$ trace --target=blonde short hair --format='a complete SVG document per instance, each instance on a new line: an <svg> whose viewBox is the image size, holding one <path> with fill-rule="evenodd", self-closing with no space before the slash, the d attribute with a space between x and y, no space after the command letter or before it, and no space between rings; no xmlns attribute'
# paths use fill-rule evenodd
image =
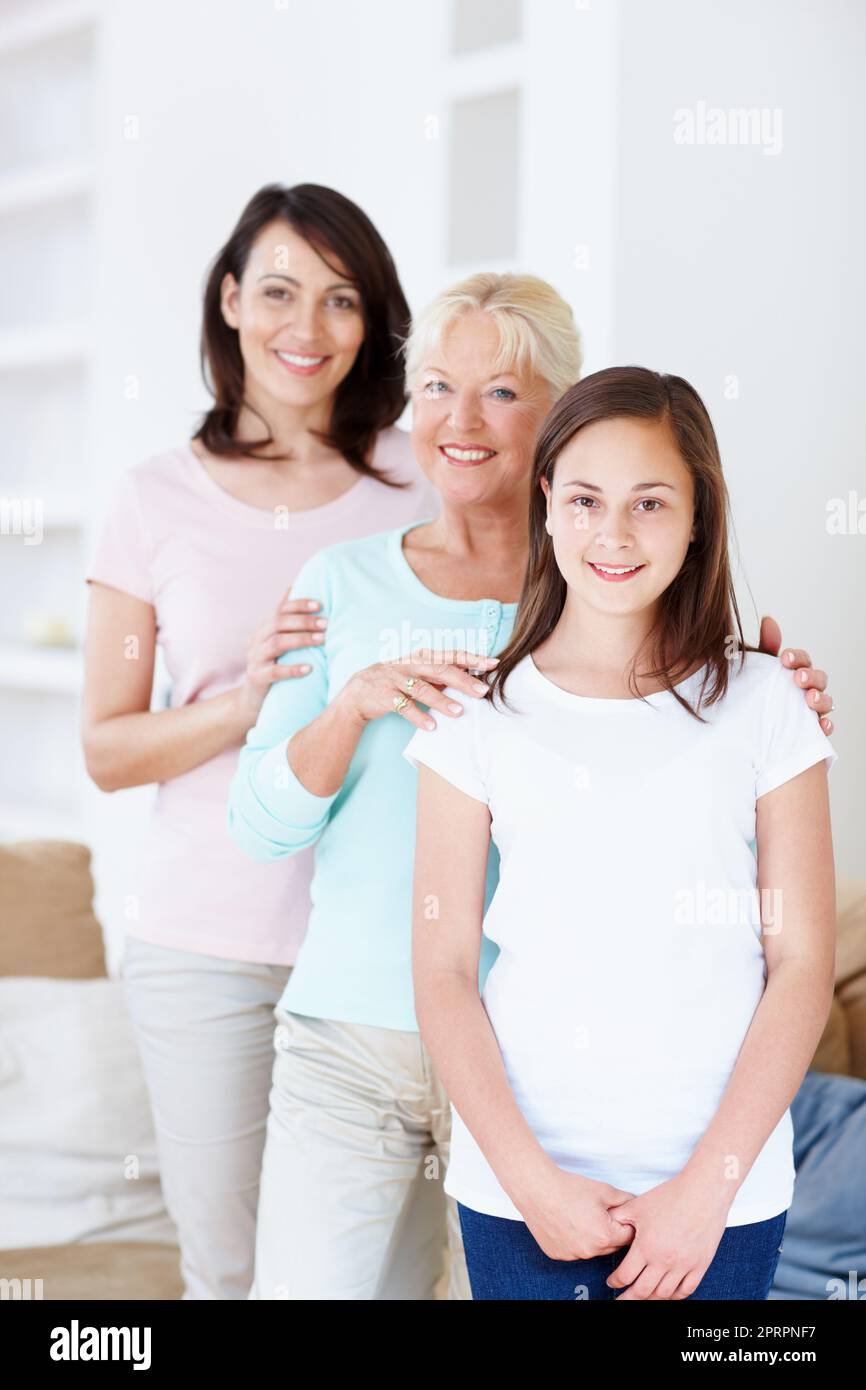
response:
<svg viewBox="0 0 866 1390"><path fill-rule="evenodd" d="M416 318L404 343L408 384L412 387L425 359L439 346L447 329L466 312L478 310L491 314L500 332L500 348L494 367L495 372L516 371L519 375L535 374L548 383L554 401L579 380L583 358L580 334L570 306L547 281L528 274L479 272L459 282L439 294Z"/></svg>

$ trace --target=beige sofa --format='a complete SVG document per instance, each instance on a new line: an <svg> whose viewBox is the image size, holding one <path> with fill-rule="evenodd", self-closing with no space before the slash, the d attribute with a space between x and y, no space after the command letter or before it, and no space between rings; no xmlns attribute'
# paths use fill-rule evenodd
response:
<svg viewBox="0 0 866 1390"><path fill-rule="evenodd" d="M102 931L92 909L93 886L89 852L84 846L62 841L36 841L0 846L0 901L4 910L0 927L0 979L95 980L106 976ZM0 1280L41 1278L44 1299L178 1299L182 1292L177 1246L164 1241L85 1240L0 1250ZM848 879L840 882L838 893L836 990L830 1017L812 1063L814 1070L866 1078L866 879ZM438 1294L444 1292L444 1275Z"/></svg>
<svg viewBox="0 0 866 1390"><path fill-rule="evenodd" d="M151 1117L138 1115L128 1129L130 1147L150 1150L143 1162L150 1170L126 1203L120 1173L128 1138L120 1124L117 1162L106 1164L99 1151L111 1146L113 1116L107 1114L104 1133L82 1135L80 1146L69 1142L76 1107L65 1105L66 1130L62 1129L63 1096L58 1096L56 1143L49 1124L42 1153L33 1153L33 1135L39 1133L39 1113L16 1119L21 1106L21 1076L14 1090L16 1063L36 1095L54 1079L34 1074L32 1052L10 1008L10 992L16 1006L30 992L43 1011L47 992L57 1016L34 1019L33 1043L41 1044L42 1030L49 1032L49 1046L39 1052L39 1065L62 1077L70 1070L64 1054L76 1052L67 1031L97 999L105 1010L106 1038L118 1016L117 1000L107 979L102 930L94 914L90 854L85 846L62 841L36 841L0 846L0 999L6 988L5 1017L0 1017L0 1056L7 1059L6 1074L0 1073L0 1106L7 1118L0 1135L0 1167L6 1186L5 1199L14 1204L16 1192L23 1207L34 1198L30 1171L44 1172L46 1221L38 1223L41 1238L56 1224L59 1231L106 1231L113 1239L89 1238L0 1250L0 1279L11 1281L6 1296L47 1299L171 1300L182 1297L178 1247L164 1238L172 1229L159 1191ZM81 1099L90 1130L99 1130L99 1106L148 1106L142 1075L126 1034L115 1058L94 1058L93 1095ZM91 1193L70 1190L106 1170L112 1177L111 1191ZM64 995L62 981L86 984L81 1001L67 1014L57 1006L62 999L78 999L74 988ZM12 1204L0 1226L0 1247L10 1244L3 1226L20 1231ZM74 1054L86 1069L87 1045ZM128 1084L116 1074L116 1066L126 1069ZM137 1239L121 1238L126 1229L136 1233ZM89 1150L87 1161L74 1149ZM4 1088L11 1097L4 1108ZM151 1229L159 1239L146 1239Z"/></svg>

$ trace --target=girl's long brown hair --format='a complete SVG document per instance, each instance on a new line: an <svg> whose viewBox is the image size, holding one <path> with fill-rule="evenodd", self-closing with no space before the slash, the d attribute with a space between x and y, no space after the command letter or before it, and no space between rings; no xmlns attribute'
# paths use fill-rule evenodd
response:
<svg viewBox="0 0 866 1390"><path fill-rule="evenodd" d="M551 487L556 459L581 428L595 421L627 417L667 422L693 481L695 535L678 574L661 597L659 617L641 652L651 665L640 674L655 679L698 719L701 705L712 705L726 694L732 654L739 652L741 666L748 648L744 643L728 555L728 498L716 437L708 412L695 389L681 377L661 374L641 367L629 366L599 370L568 389L551 410L542 426L535 449L530 502L528 563L512 635L488 681L488 699L497 694L506 706L504 688L509 673L553 632L563 611L567 587L555 557L552 540L545 527L547 501L539 483L543 477ZM695 708L674 688L699 661L707 666ZM629 675L629 686L637 698L637 657Z"/></svg>
<svg viewBox="0 0 866 1390"><path fill-rule="evenodd" d="M288 187L272 183L261 188L243 210L235 228L211 265L205 284L200 352L203 378L214 399L194 435L213 455L256 458L274 439L264 418L265 436L249 443L236 440L235 433L242 403L253 409L244 396L244 366L237 332L224 321L220 305L222 280L229 272L240 282L255 237L273 220L284 220L329 263L328 256L340 258L360 293L365 333L355 363L337 389L329 432L313 432L323 443L339 451L355 470L396 488L408 486L377 471L367 461L378 433L398 420L407 402L402 346L411 316L390 252L372 222L354 202L332 189L312 183Z"/></svg>

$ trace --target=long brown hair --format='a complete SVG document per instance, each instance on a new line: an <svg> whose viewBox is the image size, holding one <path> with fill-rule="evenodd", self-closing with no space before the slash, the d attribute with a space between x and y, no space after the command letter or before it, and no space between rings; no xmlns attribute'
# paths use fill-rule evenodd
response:
<svg viewBox="0 0 866 1390"><path fill-rule="evenodd" d="M323 443L339 451L356 471L398 488L406 486L377 471L366 462L378 433L398 420L407 400L401 345L410 321L410 313L391 254L372 222L355 203L331 188L311 183L287 187L275 183L264 186L249 200L232 232L209 269L205 285L200 349L202 373L215 404L205 413L193 438L201 440L210 453L220 456L260 457L258 452L274 441L265 419L265 437L245 444L234 437L241 405L253 408L244 396L244 365L237 331L225 322L220 306L222 281L229 272L240 282L253 242L261 230L273 220L284 220L329 263L328 255L341 259L360 294L365 333L356 360L336 392L329 432L312 431Z"/></svg>
<svg viewBox="0 0 866 1390"><path fill-rule="evenodd" d="M510 672L552 633L562 613L568 586L556 562L551 536L546 531L546 498L539 481L544 478L551 487L556 459L581 428L595 421L629 417L667 422L693 481L695 534L679 572L661 598L658 618L643 648L653 666L642 674L659 681L691 713L700 720L699 708L722 699L727 688L732 651L739 651L741 666L748 648L744 643L728 555L728 498L716 437L708 412L695 389L682 378L630 365L597 371L568 389L551 410L541 428L534 455L529 520L528 563L512 635L490 677L487 699L497 693L507 708L503 687ZM700 660L707 667L695 708L674 688ZM629 685L638 699L636 660L629 674Z"/></svg>

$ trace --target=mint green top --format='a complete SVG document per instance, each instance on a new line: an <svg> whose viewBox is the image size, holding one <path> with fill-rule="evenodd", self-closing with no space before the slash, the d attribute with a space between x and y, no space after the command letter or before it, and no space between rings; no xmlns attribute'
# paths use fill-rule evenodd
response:
<svg viewBox="0 0 866 1390"><path fill-rule="evenodd" d="M280 663L310 663L309 675L273 684L242 750L229 795L228 824L233 841L253 859L266 864L315 845L312 908L306 935L279 1005L288 1011L342 1021L417 1032L411 972L412 897L417 773L401 754L416 728L395 711L366 724L340 791L321 797L307 790L289 767L286 751L290 737L317 717L359 669L408 654L417 647L464 649L484 655L497 655L510 636L518 604L486 599L467 601L442 597L429 590L412 570L401 548L404 533L423 522L412 522L398 529L328 546L303 564L292 591L319 600L328 623L325 643L284 653ZM490 845L485 911L498 881L498 851ZM497 948L484 937L479 968L480 986L497 954Z"/></svg>

